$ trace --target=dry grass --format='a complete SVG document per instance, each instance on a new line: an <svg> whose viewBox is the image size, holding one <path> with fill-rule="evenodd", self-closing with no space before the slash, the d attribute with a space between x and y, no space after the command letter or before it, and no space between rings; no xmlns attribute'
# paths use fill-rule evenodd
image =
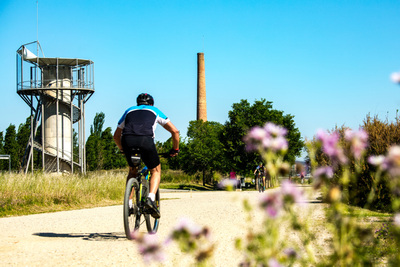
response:
<svg viewBox="0 0 400 267"><path fill-rule="evenodd" d="M102 171L89 172L85 175L77 174L59 174L37 173L33 174L7 173L0 173L0 217L32 214L94 207L114 205L120 205L123 201L127 171L125 168L120 170ZM197 184L192 176L185 175L180 171L163 171L161 188L185 189L200 190L212 190L213 188Z"/></svg>
<svg viewBox="0 0 400 267"><path fill-rule="evenodd" d="M3 173L0 177L0 217L15 215L21 215L70 209L118 204L122 202L126 176L125 171L103 171L99 172L92 172L86 175L81 175L77 174L71 175L61 175L37 173L32 175L16 174Z"/></svg>

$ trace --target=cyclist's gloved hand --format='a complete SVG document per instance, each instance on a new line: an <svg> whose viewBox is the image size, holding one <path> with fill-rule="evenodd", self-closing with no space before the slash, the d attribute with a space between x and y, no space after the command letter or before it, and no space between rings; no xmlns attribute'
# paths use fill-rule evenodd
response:
<svg viewBox="0 0 400 267"><path fill-rule="evenodd" d="M172 149L174 148L170 149L169 153L170 155L170 156L174 157L175 156L179 153L179 149Z"/></svg>

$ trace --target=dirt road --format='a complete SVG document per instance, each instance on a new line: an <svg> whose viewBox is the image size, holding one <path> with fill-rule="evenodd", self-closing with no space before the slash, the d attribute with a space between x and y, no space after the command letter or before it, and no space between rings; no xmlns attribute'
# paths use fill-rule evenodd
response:
<svg viewBox="0 0 400 267"><path fill-rule="evenodd" d="M123 228L122 213L122 206L105 207L7 218L0 218L0 261L2 266L125 266L130 265L145 266L139 254L135 242L126 240ZM198 224L209 226L216 246L214 261L214 266L237 266L242 259L240 255L234 248L235 237L244 236L247 231L246 215L242 208L242 199L247 198L252 203L256 204L261 194L255 191L243 192L221 192L161 192L161 211L162 215L158 235L161 240L165 239L181 217L188 217ZM171 246L168 250L168 259L163 266L189 266L192 262L191 258L181 254L177 247ZM263 219L263 213L259 212L252 217L256 226ZM313 209L317 208L314 203Z"/></svg>

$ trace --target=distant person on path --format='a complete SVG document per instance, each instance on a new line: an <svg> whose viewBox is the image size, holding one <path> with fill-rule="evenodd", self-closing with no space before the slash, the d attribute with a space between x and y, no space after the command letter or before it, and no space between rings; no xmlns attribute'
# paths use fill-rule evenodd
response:
<svg viewBox="0 0 400 267"><path fill-rule="evenodd" d="M304 182L304 178L305 178L304 172L301 172L300 176L301 178L301 184L305 183Z"/></svg>
<svg viewBox="0 0 400 267"><path fill-rule="evenodd" d="M258 177L262 177L263 181L264 189L265 191L265 168L261 162L256 168L254 172L255 177L256 175L256 180Z"/></svg>
<svg viewBox="0 0 400 267"><path fill-rule="evenodd" d="M156 218L160 218L160 213L155 203L155 195L159 187L161 176L161 169L159 156L154 143L154 133L157 123L163 126L166 130L170 132L172 137L173 147L168 153L173 157L179 154L179 132L169 119L160 110L153 106L155 101L151 95L144 93L137 96L137 106L133 106L126 110L121 118L118 122L117 128L114 134L114 141L118 147L125 156L130 166L127 179L137 176L137 168L131 163L131 154L132 148L139 148L143 162L145 163L151 174L150 189L146 204L146 207L152 211L152 216Z"/></svg>
<svg viewBox="0 0 400 267"><path fill-rule="evenodd" d="M231 171L229 175L230 179L233 180L237 180L237 176L235 171L232 169L231 170ZM240 182L236 181L235 186L236 187L238 187L239 183Z"/></svg>

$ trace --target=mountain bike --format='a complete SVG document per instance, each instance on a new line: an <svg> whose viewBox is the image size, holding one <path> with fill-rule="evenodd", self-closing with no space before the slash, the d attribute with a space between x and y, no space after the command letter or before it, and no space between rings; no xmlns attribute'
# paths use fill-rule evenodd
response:
<svg viewBox="0 0 400 267"><path fill-rule="evenodd" d="M131 241L134 237L134 232L139 230L140 226L145 222L148 233L155 234L158 230L160 218L156 219L151 216L151 212L146 209L145 205L149 192L150 183L149 176L149 170L145 165L140 171L139 169L141 165L141 156L139 150L133 148L131 159L133 164L138 170L136 177L129 178L126 185L123 207L123 214L124 226L126 237ZM158 188L155 198L155 202L157 206L158 210L160 210L160 193ZM167 157L169 153L160 153L161 156Z"/></svg>
<svg viewBox="0 0 400 267"><path fill-rule="evenodd" d="M262 174L258 174L257 181L258 185L258 189L260 193L263 192L264 192L264 185L263 176Z"/></svg>

